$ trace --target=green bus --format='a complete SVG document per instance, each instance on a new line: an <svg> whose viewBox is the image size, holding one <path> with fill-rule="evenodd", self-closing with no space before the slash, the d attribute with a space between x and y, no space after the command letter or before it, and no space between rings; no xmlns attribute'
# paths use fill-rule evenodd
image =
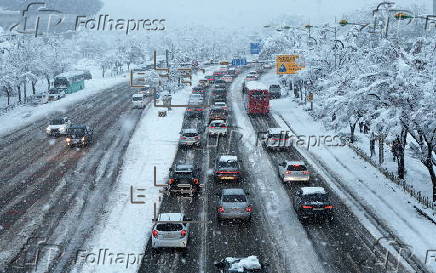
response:
<svg viewBox="0 0 436 273"><path fill-rule="evenodd" d="M66 95L67 94L71 94L76 92L82 89L84 89L85 86L84 81L85 79L89 79L89 72L87 71L68 71L70 72L65 72L60 74L55 77L54 82L54 88L57 89L63 89Z"/></svg>

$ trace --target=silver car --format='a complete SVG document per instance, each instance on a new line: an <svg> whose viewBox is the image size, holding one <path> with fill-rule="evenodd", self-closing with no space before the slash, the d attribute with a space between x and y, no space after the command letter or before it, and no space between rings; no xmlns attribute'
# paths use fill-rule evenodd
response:
<svg viewBox="0 0 436 273"><path fill-rule="evenodd" d="M248 193L245 193L244 189L238 188L233 188L231 189L223 189L221 194L219 194L220 198L217 210L217 218L219 221L225 219L240 219L250 221L253 209L247 197Z"/></svg>
<svg viewBox="0 0 436 273"><path fill-rule="evenodd" d="M302 161L284 161L278 165L278 173L283 182L299 181L308 182L310 179L310 173L307 169L306 164Z"/></svg>
<svg viewBox="0 0 436 273"><path fill-rule="evenodd" d="M190 128L188 129L182 129L182 131L180 133L179 145L182 146L197 146L197 147L201 145L201 139L200 134L198 130L194 128Z"/></svg>
<svg viewBox="0 0 436 273"><path fill-rule="evenodd" d="M170 248L186 248L187 246L189 234L189 223L184 223L181 221L192 221L188 218L182 213L160 213L156 223L153 227L152 232L152 249L165 247Z"/></svg>

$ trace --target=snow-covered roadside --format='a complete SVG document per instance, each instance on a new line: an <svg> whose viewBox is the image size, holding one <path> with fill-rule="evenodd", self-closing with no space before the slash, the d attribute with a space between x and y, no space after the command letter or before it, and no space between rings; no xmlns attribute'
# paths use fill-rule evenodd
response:
<svg viewBox="0 0 436 273"><path fill-rule="evenodd" d="M77 263L72 272L100 272L104 273L117 272L138 272L147 242L150 237L154 212L154 202L159 207L160 188L153 186L153 169L156 165L157 183L165 183L169 168L176 154L179 134L182 125L185 108L174 108L168 112L166 117L158 117L158 112L166 108L156 108L151 103L144 113L131 139L125 155L124 162L117 186L109 200L107 210L107 215L91 235L87 243L72 262ZM173 96L172 104L186 104L192 88L188 86ZM145 204L131 204L131 194L132 192L134 201L143 201ZM197 82L203 74L193 75L193 83ZM138 189L145 189L145 191L138 191ZM145 195L145 197L138 197L138 195Z"/></svg>
<svg viewBox="0 0 436 273"><path fill-rule="evenodd" d="M410 247L416 257L424 264L436 272L436 262L434 258L436 243L436 237L431 235L435 230L435 225L418 215L414 206L420 206L417 202L393 183L387 179L375 168L360 158L348 146L330 146L322 144L315 147L297 146L297 148L316 169L317 162L310 160L310 157L317 159L331 171L334 170L335 176L340 178L341 186L358 198L361 203L388 227L404 243ZM286 129L286 125L277 114L280 114L291 127L296 135L313 136L332 136L336 134L325 130L320 122L315 122L307 112L302 110L300 106L289 98L271 101L272 111L278 113L273 117ZM382 236L374 222L370 221L365 213L361 210L340 191L329 177L325 177L332 189L336 191L347 205L376 239ZM318 167L321 176L323 171Z"/></svg>
<svg viewBox="0 0 436 273"><path fill-rule="evenodd" d="M45 117L54 112L62 112L66 110L66 108L79 102L80 101L98 93L105 91L117 84L124 82L127 84L128 78L124 75L112 78L102 78L85 81L85 88L73 94L68 94L65 98L45 104L33 106L27 105L18 106L14 109L0 116L0 135L4 135L14 130L25 126Z"/></svg>
<svg viewBox="0 0 436 273"><path fill-rule="evenodd" d="M232 86L233 90L231 91L232 101L232 107L237 125L243 134L241 141L245 147L245 155L248 159L250 164L250 171L255 173L252 177L255 179L256 194L261 201L257 205L263 205L262 211L267 212L264 218L270 227L269 229L273 235L275 243L279 244L280 253L285 261L286 267L297 273L307 273L326 272L319 259L311 242L308 238L304 229L297 217L293 209L288 196L284 188L275 175L276 170L269 160L265 160L268 156L261 146L252 145L256 142L256 133L242 105L241 87L243 78L238 78Z"/></svg>

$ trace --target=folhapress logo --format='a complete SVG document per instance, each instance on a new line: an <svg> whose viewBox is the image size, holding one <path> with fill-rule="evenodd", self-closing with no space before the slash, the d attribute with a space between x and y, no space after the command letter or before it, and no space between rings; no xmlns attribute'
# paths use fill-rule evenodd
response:
<svg viewBox="0 0 436 273"><path fill-rule="evenodd" d="M43 2L35 2L27 5L26 9L21 12L22 20L18 23L10 27L10 31L23 34L30 34L36 37L41 36L49 32L51 28L58 25L62 23L64 19L63 13L57 10L51 9L46 8L46 4Z"/></svg>

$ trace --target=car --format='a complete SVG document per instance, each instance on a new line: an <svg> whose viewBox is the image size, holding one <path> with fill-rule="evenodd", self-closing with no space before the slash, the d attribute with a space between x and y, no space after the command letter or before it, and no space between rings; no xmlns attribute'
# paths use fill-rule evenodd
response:
<svg viewBox="0 0 436 273"><path fill-rule="evenodd" d="M199 118L203 117L204 112L205 110L205 106L204 106L202 101L194 99L195 100L190 100L188 103L189 107L186 108L186 110L185 114L187 118L193 118L197 117Z"/></svg>
<svg viewBox="0 0 436 273"><path fill-rule="evenodd" d="M248 194L241 188L225 188L219 195L219 200L217 208L217 220L220 221L224 219L239 219L243 220L250 221L252 216L253 208L248 199Z"/></svg>
<svg viewBox="0 0 436 273"><path fill-rule="evenodd" d="M168 184L170 193L187 193L189 194L198 193L200 189L200 169L196 168L191 164L176 164L174 168L169 168L169 177Z"/></svg>
<svg viewBox="0 0 436 273"><path fill-rule="evenodd" d="M213 75L209 75L211 76L207 76L206 79L207 80L209 84L208 84L209 86L214 84L215 82L216 77Z"/></svg>
<svg viewBox="0 0 436 273"><path fill-rule="evenodd" d="M152 97L156 92L155 88L154 88L149 85L144 85L140 90L138 93L142 93L147 97Z"/></svg>
<svg viewBox="0 0 436 273"><path fill-rule="evenodd" d="M295 211L297 215L300 220L311 219L317 220L321 218L331 220L333 219L334 207L331 202L328 194L323 187L301 187L295 194L293 200L293 206Z"/></svg>
<svg viewBox="0 0 436 273"><path fill-rule="evenodd" d="M66 96L65 89L59 88L51 88L48 92L48 100L51 101L58 100Z"/></svg>
<svg viewBox="0 0 436 273"><path fill-rule="evenodd" d="M233 79L234 78L230 75L227 74L221 77L221 78L224 82L228 83L232 83Z"/></svg>
<svg viewBox="0 0 436 273"><path fill-rule="evenodd" d="M194 87L192 90L192 94L199 94L203 96L204 97L206 93L206 89L205 87L197 86L198 87Z"/></svg>
<svg viewBox="0 0 436 273"><path fill-rule="evenodd" d="M33 96L32 100L32 104L35 105L44 104L48 103L49 99L49 96L47 92L42 92L44 93L39 93L34 96Z"/></svg>
<svg viewBox="0 0 436 273"><path fill-rule="evenodd" d="M67 133L67 129L71 126L71 122L69 118L67 117L61 117L63 118L58 118L50 120L49 123L48 127L46 129L46 134L50 136L57 136L64 135Z"/></svg>
<svg viewBox="0 0 436 273"><path fill-rule="evenodd" d="M152 241L151 246L153 249L164 248L182 248L186 249L188 245L190 223L184 223L181 221L192 221L188 218L182 213L160 213L158 216L156 223L153 225L151 237Z"/></svg>
<svg viewBox="0 0 436 273"><path fill-rule="evenodd" d="M218 135L226 136L227 134L227 122L224 120L212 120L209 125L208 128L208 135L211 136L220 136Z"/></svg>
<svg viewBox="0 0 436 273"><path fill-rule="evenodd" d="M90 71L88 70L83 70L83 74L84 80L88 80L92 79L92 75Z"/></svg>
<svg viewBox="0 0 436 273"><path fill-rule="evenodd" d="M255 79L255 80L259 79L260 76L258 72L256 71L250 71L247 75L246 77L251 77Z"/></svg>
<svg viewBox="0 0 436 273"><path fill-rule="evenodd" d="M74 146L83 147L88 146L88 145L93 143L93 130L91 130L89 126L83 125L72 125L67 129L65 141L67 146L70 147L76 147Z"/></svg>
<svg viewBox="0 0 436 273"><path fill-rule="evenodd" d="M272 98L280 98L281 96L281 90L280 85L276 84L273 84L269 86L269 91L271 99Z"/></svg>
<svg viewBox="0 0 436 273"><path fill-rule="evenodd" d="M266 63L262 65L262 68L265 70L272 69L273 68L272 64L268 63Z"/></svg>
<svg viewBox="0 0 436 273"><path fill-rule="evenodd" d="M228 111L228 108L226 102L222 101L215 101L213 104L211 109L222 109Z"/></svg>
<svg viewBox="0 0 436 273"><path fill-rule="evenodd" d="M214 84L214 87L217 88L227 88L227 84L225 80L221 79L217 79Z"/></svg>
<svg viewBox="0 0 436 273"><path fill-rule="evenodd" d="M141 108L141 109L145 108L147 103L145 94L141 93L137 93L132 95L132 104L133 104L132 108Z"/></svg>
<svg viewBox="0 0 436 273"><path fill-rule="evenodd" d="M299 181L304 182L308 182L310 179L310 173L307 169L306 164L302 161L284 161L278 165L278 174L280 178L281 178L283 182L293 182L291 181L297 182Z"/></svg>
<svg viewBox="0 0 436 273"><path fill-rule="evenodd" d="M196 93L192 93L190 96L189 101L193 102L195 101L200 103L204 103L204 95L202 94Z"/></svg>
<svg viewBox="0 0 436 273"><path fill-rule="evenodd" d="M232 181L237 182L241 180L241 170L239 162L238 157L234 155L220 155L216 160L215 164L214 173L214 180L217 181L223 181L223 180L227 181L231 180Z"/></svg>
<svg viewBox="0 0 436 273"><path fill-rule="evenodd" d="M201 146L201 139L200 132L195 128L185 128L187 129L182 129L180 132L179 146L197 146L197 147Z"/></svg>
<svg viewBox="0 0 436 273"><path fill-rule="evenodd" d="M265 137L264 144L267 149L272 150L283 150L285 149L290 150L292 147L292 139L290 135L290 131L286 129L282 128L268 128L267 133Z"/></svg>
<svg viewBox="0 0 436 273"><path fill-rule="evenodd" d="M210 109L209 114L209 122L213 120L227 120L228 116L228 111L223 109Z"/></svg>
<svg viewBox="0 0 436 273"><path fill-rule="evenodd" d="M209 85L209 83L207 79L202 79L200 80L199 81L199 87L208 87Z"/></svg>

